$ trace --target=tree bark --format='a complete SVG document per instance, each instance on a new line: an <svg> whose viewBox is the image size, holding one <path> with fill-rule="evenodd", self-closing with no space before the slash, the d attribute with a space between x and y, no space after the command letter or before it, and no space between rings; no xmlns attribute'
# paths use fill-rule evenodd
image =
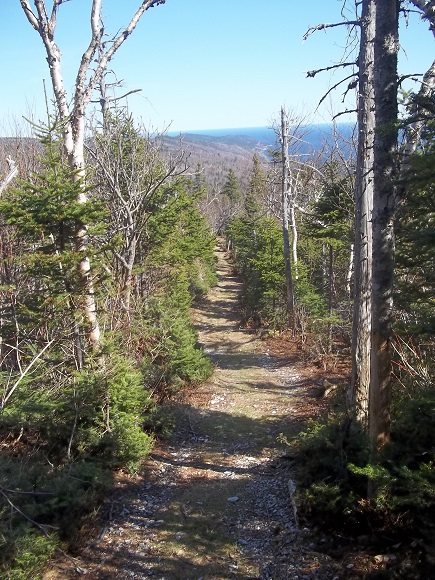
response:
<svg viewBox="0 0 435 580"><path fill-rule="evenodd" d="M363 0L361 30L358 127L359 133L355 206L355 302L353 328L352 373L350 400L355 407L357 419L369 435L373 453L381 451L389 439L391 388L391 349L394 261L394 241L393 222L395 206L395 172L397 145L397 61L398 39L398 0Z"/></svg>
<svg viewBox="0 0 435 580"><path fill-rule="evenodd" d="M350 404L355 410L357 419L364 429L368 429L368 410L370 374L371 335L372 313L371 307L372 265L372 242L373 170L375 115L374 86L374 53L376 0L364 0L362 6L360 51L359 57L358 118L358 141L355 192L355 237L354 254L355 258L354 277L354 304L352 342L352 372L349 396Z"/></svg>
<svg viewBox="0 0 435 580"><path fill-rule="evenodd" d="M390 411L392 378L391 347L393 315L394 237L395 188L397 156L397 118L398 114L397 95L398 12L398 0L378 0L378 8L376 12L376 30L374 60L374 80L376 125L374 147L374 197L372 223L373 234L372 295L373 314L372 321L372 336L371 373L369 407L369 433L373 451L381 451L390 438Z"/></svg>
<svg viewBox="0 0 435 580"><path fill-rule="evenodd" d="M286 282L287 311L288 315L289 327L294 330L295 321L294 312L294 289L290 251L289 220L289 209L288 205L289 191L289 170L288 139L289 131L288 120L284 108L281 108L281 139L282 161L282 224L284 247L285 270Z"/></svg>

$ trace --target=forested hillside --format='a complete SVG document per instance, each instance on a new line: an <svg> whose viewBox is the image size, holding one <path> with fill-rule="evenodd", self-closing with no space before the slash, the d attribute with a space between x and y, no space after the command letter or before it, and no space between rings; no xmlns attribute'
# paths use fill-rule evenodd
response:
<svg viewBox="0 0 435 580"><path fill-rule="evenodd" d="M193 393L213 375L215 364L240 372L247 360L232 358L230 333L272 341L274 349L291 349L293 364L303 364L326 374L315 383L321 403L286 433L274 432L276 409L254 421L236 416L245 437L253 436L254 427L274 436L291 478L287 507L313 535L308 541L330 557L357 544L366 555L381 554L382 577L429 578L434 561L435 494L434 279L434 66L416 75L417 86L399 94L399 8L407 17L415 10L435 30L433 2L406 2L366 0L355 5L356 20L343 21L354 37L348 48L356 59L307 73L310 78L333 68L353 67L345 79L346 93L357 88L357 132L340 131L340 124L331 123L332 138L307 150L309 124L284 106L274 124L277 141L266 145L242 136L224 138L190 135L178 138L150 131L130 113L117 84L110 85L109 63L149 9L164 4L164 0L144 0L126 25L107 42L100 0L91 2L89 45L78 61L71 95L66 88L56 26L64 1L53 0L50 13L44 1L21 1L23 17L41 42L48 62L53 101L47 98L46 120L26 123L0 140L0 518L1 574L10 579L40 578L50 558L80 549L81 537L120 474L138 475L155 442L169 436L173 425L166 413L169 404ZM215 331L229 340L211 359L199 342L192 311L216 283L216 243L237 286L237 323L226 313L224 283L218 306L208 315L226 323ZM245 352L252 365L276 372L268 351L260 355L253 348ZM258 388L275 391L287 383L257 385L253 378L249 397ZM215 471L226 473L226 446ZM336 26L320 24L307 34ZM195 443L203 441L190 423ZM237 504L238 495L224 500ZM184 523L190 518L181 510Z"/></svg>

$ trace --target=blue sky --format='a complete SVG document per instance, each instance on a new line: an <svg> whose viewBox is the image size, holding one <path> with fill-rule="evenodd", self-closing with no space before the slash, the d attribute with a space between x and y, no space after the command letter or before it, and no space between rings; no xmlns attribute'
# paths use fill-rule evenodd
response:
<svg viewBox="0 0 435 580"><path fill-rule="evenodd" d="M304 2L292 0L166 0L165 4L147 11L133 34L124 44L110 65L117 77L123 80L123 92L139 88L143 91L128 98L128 105L132 113L148 127L161 130L170 127L171 131L197 130L210 128L268 126L277 116L282 104L315 122L329 122L332 114L346 107L354 108L353 98L343 105L341 87L315 112L317 103L330 86L338 82L344 71L320 74L314 79L306 79L306 71L332 65L341 59L346 42L346 29L342 27L316 33L303 43L302 38L309 26L340 21L342 0L312 0ZM0 21L0 69L3 82L0 88L0 123L5 125L31 113L38 119L44 119L43 78L50 87L45 54L40 39L24 17L19 0L2 0L2 17ZM57 40L62 53L63 74L67 90L71 92L80 57L89 39L89 13L91 0L70 0L59 8ZM414 17L402 34L400 60L402 73L424 72L431 63L434 53L434 39L425 23ZM123 28L141 0L103 0L106 30L109 34Z"/></svg>

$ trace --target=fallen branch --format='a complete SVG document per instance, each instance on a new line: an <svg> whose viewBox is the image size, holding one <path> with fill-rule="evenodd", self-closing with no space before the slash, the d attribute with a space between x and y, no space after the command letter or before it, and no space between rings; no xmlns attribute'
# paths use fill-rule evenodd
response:
<svg viewBox="0 0 435 580"><path fill-rule="evenodd" d="M48 527L54 529L58 529L54 527L46 525L45 526L35 521L18 508L15 504L13 504L5 492L0 487L0 493L4 498L11 508L21 515L23 517L30 523L39 529L45 536L45 537L50 538L50 536L46 529Z"/></svg>
<svg viewBox="0 0 435 580"><path fill-rule="evenodd" d="M50 492L46 492L28 491L14 490L6 488L0 486L0 492L18 494L22 495L43 496L54 496L55 494L56 493Z"/></svg>

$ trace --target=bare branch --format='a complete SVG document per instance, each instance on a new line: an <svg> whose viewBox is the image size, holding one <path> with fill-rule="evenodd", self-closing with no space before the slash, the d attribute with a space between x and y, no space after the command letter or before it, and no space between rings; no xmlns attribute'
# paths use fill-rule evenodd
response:
<svg viewBox="0 0 435 580"><path fill-rule="evenodd" d="M334 120L340 116L347 114L356 113L359 111L356 109L350 109L352 110L347 110L340 112L336 114L332 117L332 120Z"/></svg>
<svg viewBox="0 0 435 580"><path fill-rule="evenodd" d="M320 100L317 106L319 107L323 101L327 98L328 95L340 85L350 79L355 77L357 73L355 73L353 74L348 76L341 80L330 88L323 96Z"/></svg>
<svg viewBox="0 0 435 580"><path fill-rule="evenodd" d="M56 26L57 14L58 7L63 3L70 0L53 0L53 6L51 15L49 23L50 29L53 35Z"/></svg>
<svg viewBox="0 0 435 580"><path fill-rule="evenodd" d="M129 91L123 95L118 97L109 98L107 99L108 101L116 103L118 101L132 94L143 91L141 90L143 89L134 89ZM101 99L97 100L92 100L89 102L94 103L100 103L101 101Z"/></svg>
<svg viewBox="0 0 435 580"><path fill-rule="evenodd" d="M325 23L317 25L318 26L310 27L308 30L304 35L303 38L304 41L308 39L313 33L318 31L336 27L341 26L359 26L361 22L357 21L343 21L345 22L327 24Z"/></svg>
<svg viewBox="0 0 435 580"><path fill-rule="evenodd" d="M11 493L21 495L43 496L53 496L56 494L52 492L25 491L8 489L1 486L0 485L0 490L6 493Z"/></svg>
<svg viewBox="0 0 435 580"><path fill-rule="evenodd" d="M20 0L24 13L32 27L37 31L39 31L39 22L37 18L30 7L29 0Z"/></svg>
<svg viewBox="0 0 435 580"><path fill-rule="evenodd" d="M0 487L0 493L4 498L11 508L17 512L22 516L28 521L39 529L40 529L43 534L48 538L50 537L46 529L46 527L53 527L51 526L47 526L39 524L28 516L22 511L14 504L13 504L3 489L3 488Z"/></svg>
<svg viewBox="0 0 435 580"><path fill-rule="evenodd" d="M87 49L82 56L76 79L75 103L74 108L79 111L83 106L85 109L87 102L83 102L83 96L88 92L89 96L88 101L96 83L92 82L88 83L87 88L85 85L90 64L96 53L98 48L100 45L103 32L103 27L101 23L101 0L93 0L91 12L91 29L92 33L90 42Z"/></svg>
<svg viewBox="0 0 435 580"><path fill-rule="evenodd" d="M55 340L50 340L45 346L32 360L27 367L26 367L12 387L10 388L8 393L4 395L0 405L0 412L3 410L5 405L19 384L22 380L28 373L33 366L39 359L43 354L51 345Z"/></svg>
<svg viewBox="0 0 435 580"><path fill-rule="evenodd" d="M86 101L89 102L93 89L102 77L107 68L108 64L114 55L127 38L131 35L145 11L151 8L165 3L165 0L144 0L141 5L133 16L126 28L120 33L116 35L109 49L100 57L97 68L89 80L86 92ZM101 0L94 0L94 2L98 2Z"/></svg>
<svg viewBox="0 0 435 580"><path fill-rule="evenodd" d="M405 80L410 79L414 81L414 82L418 82L419 81L419 77L423 77L423 74L421 73L410 73L412 74L400 75L398 78L398 85L400 86Z"/></svg>
<svg viewBox="0 0 435 580"><path fill-rule="evenodd" d="M345 67L350 66L354 66L358 64L358 61L353 61L351 62L340 63L335 65L334 65L315 70L309 71L308 70L306 74L308 78L312 78L316 76L318 73Z"/></svg>

